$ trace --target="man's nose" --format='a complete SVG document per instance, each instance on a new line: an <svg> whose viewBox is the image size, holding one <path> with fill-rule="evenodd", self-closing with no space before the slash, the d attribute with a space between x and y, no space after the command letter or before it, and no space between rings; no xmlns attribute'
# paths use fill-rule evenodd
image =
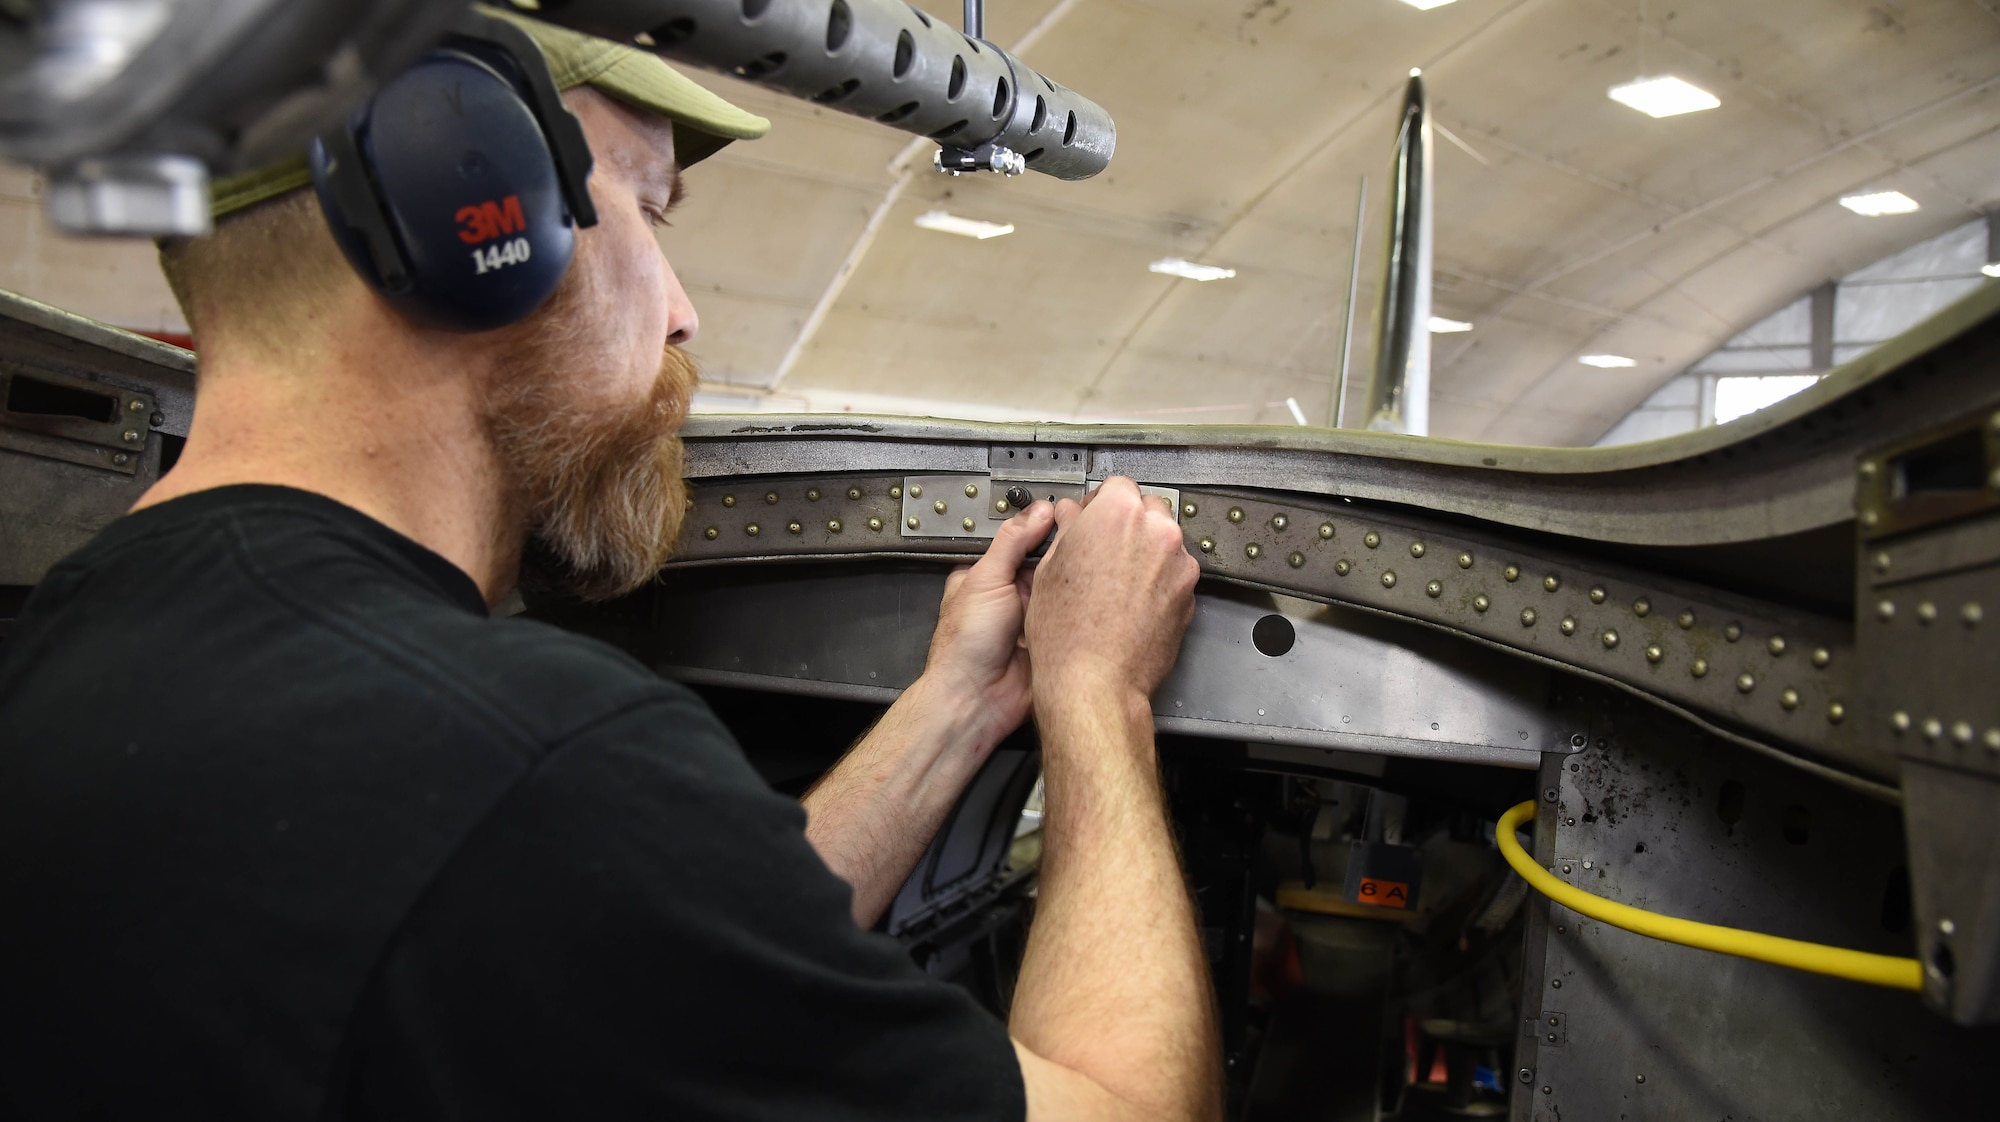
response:
<svg viewBox="0 0 2000 1122"><path fill-rule="evenodd" d="M667 338L668 343L677 346L684 346L693 341L699 331L699 316L672 267L668 264L666 272L669 334Z"/></svg>

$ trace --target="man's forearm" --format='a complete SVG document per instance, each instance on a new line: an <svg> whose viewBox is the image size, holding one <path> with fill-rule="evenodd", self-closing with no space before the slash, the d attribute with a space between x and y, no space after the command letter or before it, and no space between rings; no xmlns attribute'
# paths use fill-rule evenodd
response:
<svg viewBox="0 0 2000 1122"><path fill-rule="evenodd" d="M1133 1108L1133 1117L1203 1120L1219 1116L1219 1045L1206 964L1166 815L1153 747L1151 715L1143 698L1072 689L1062 702L1037 706L1043 742L1045 796L1044 849L1036 914L1013 1002L1010 1030L1017 1041L1037 1055L1085 1076Z"/></svg>
<svg viewBox="0 0 2000 1122"><path fill-rule="evenodd" d="M801 800L808 814L807 838L831 870L852 885L854 918L862 927L872 927L903 884L971 778L989 757L999 737L965 691L953 690L926 677L912 684L877 724Z"/></svg>

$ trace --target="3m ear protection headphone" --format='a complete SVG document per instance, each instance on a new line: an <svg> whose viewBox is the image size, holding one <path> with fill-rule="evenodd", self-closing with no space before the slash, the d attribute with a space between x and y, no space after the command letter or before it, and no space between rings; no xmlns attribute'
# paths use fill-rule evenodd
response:
<svg viewBox="0 0 2000 1122"><path fill-rule="evenodd" d="M544 303L558 287L574 254L575 230L598 221L586 184L592 160L581 126L564 105L540 51L522 29L470 12L446 42L405 73L386 83L366 107L312 144L309 160L313 186L336 241L361 277L405 316L426 326L469 333L518 322Z"/></svg>

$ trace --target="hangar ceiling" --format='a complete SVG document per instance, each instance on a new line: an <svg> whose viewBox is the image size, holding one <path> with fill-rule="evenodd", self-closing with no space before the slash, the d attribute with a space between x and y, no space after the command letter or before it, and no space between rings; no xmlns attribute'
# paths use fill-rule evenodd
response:
<svg viewBox="0 0 2000 1122"><path fill-rule="evenodd" d="M1378 240L1392 131L1408 70L1424 70L1435 120L1464 144L1437 137L1435 313L1475 326L1434 340L1434 436L1567 446L1592 443L1665 380L1807 290L2000 205L2000 0L1461 0L1424 12L1397 0L988 0L987 36L1110 109L1119 125L1118 153L1108 172L1086 183L937 176L928 143L709 74L701 80L776 122L769 139L735 145L690 173L690 202L660 238L703 314L698 352L714 398L770 407L904 401L962 414L1207 423L1289 423L1288 396L1316 421L1327 415L1352 243L1357 179L1369 175L1374 199L1363 237ZM25 176L0 182L0 285L132 327L178 326L146 245L66 244L37 227ZM1606 98L1610 85L1670 73L1719 96L1720 108L1655 121ZM1015 233L982 242L915 228L914 218L931 209L1015 225ZM1915 214L1864 219L1836 205L1840 195L1892 188L1922 204ZM1148 273L1147 262L1171 255L1236 269L1234 279L1202 284ZM1633 356L1633 369L1596 370L1575 361L1591 351ZM1371 304L1378 242L1364 239L1362 315ZM1367 364L1365 319L1357 329L1355 405ZM931 0L935 13L956 19L953 0Z"/></svg>
<svg viewBox="0 0 2000 1122"><path fill-rule="evenodd" d="M1407 71L1424 70L1436 119L1478 155L1438 137L1436 313L1476 326L1435 340L1433 434L1457 438L1572 445L1591 443L1667 378L1804 291L2000 204L2000 6L1989 0L1462 0L1424 12L1396 0L990 0L987 37L1009 47L1034 30L1023 58L1108 107L1119 126L1112 168L1093 181L946 179L920 165L895 198L902 138L871 125L718 78L710 83L776 121L769 139L734 146L691 175L692 205L663 240L704 313L699 351L712 381L789 391L814 387L1024 410L1053 419L1111 417L1198 422L1290 422L1285 397L1325 418L1348 274L1357 178L1369 174L1379 201ZM1668 72L1717 94L1719 109L1655 121L1606 98L1610 85ZM980 242L914 227L929 209L1016 225L1014 234ZM1923 205L1914 215L1864 219L1836 205L1841 194L1896 188ZM1236 278L1203 284L1147 273L1146 263L1170 255L1236 268ZM850 255L853 273L790 366L786 356ZM1576 355L1605 350L1639 359L1626 371L1583 367ZM853 253L886 200L872 243Z"/></svg>

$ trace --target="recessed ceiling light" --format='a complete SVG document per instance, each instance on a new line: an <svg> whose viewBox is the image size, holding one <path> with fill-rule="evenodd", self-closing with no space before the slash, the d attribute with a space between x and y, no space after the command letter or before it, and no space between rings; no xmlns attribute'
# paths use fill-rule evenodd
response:
<svg viewBox="0 0 2000 1122"><path fill-rule="evenodd" d="M1632 358L1620 355L1606 354L1591 354L1580 356L1579 360L1582 364L1605 369L1635 367L1636 361Z"/></svg>
<svg viewBox="0 0 2000 1122"><path fill-rule="evenodd" d="M1152 262L1148 267L1150 272L1169 275L1201 282L1232 278L1236 275L1236 270L1217 266L1194 263L1181 258L1170 257Z"/></svg>
<svg viewBox="0 0 2000 1122"><path fill-rule="evenodd" d="M1608 92L1612 99L1657 118L1716 108L1721 102L1714 95L1675 77L1667 76L1641 80L1611 88Z"/></svg>
<svg viewBox="0 0 2000 1122"><path fill-rule="evenodd" d="M1992 278L2000 278L2000 262L1994 262L1983 265L1980 270L1983 275Z"/></svg>
<svg viewBox="0 0 2000 1122"><path fill-rule="evenodd" d="M915 224L921 228L984 240L1012 233L1015 228L1012 224L1001 224L955 216L941 210L933 210L916 217Z"/></svg>
<svg viewBox="0 0 2000 1122"><path fill-rule="evenodd" d="M1428 321L1428 329L1432 334L1469 332L1474 326L1468 322L1458 321L1436 316L1431 316Z"/></svg>
<svg viewBox="0 0 2000 1122"><path fill-rule="evenodd" d="M1857 214L1870 217L1911 213L1920 209L1917 202L1898 191L1894 190L1846 196L1839 200L1841 205Z"/></svg>
<svg viewBox="0 0 2000 1122"><path fill-rule="evenodd" d="M1401 0L1406 4L1420 10L1428 10L1454 2L1454 0Z"/></svg>

